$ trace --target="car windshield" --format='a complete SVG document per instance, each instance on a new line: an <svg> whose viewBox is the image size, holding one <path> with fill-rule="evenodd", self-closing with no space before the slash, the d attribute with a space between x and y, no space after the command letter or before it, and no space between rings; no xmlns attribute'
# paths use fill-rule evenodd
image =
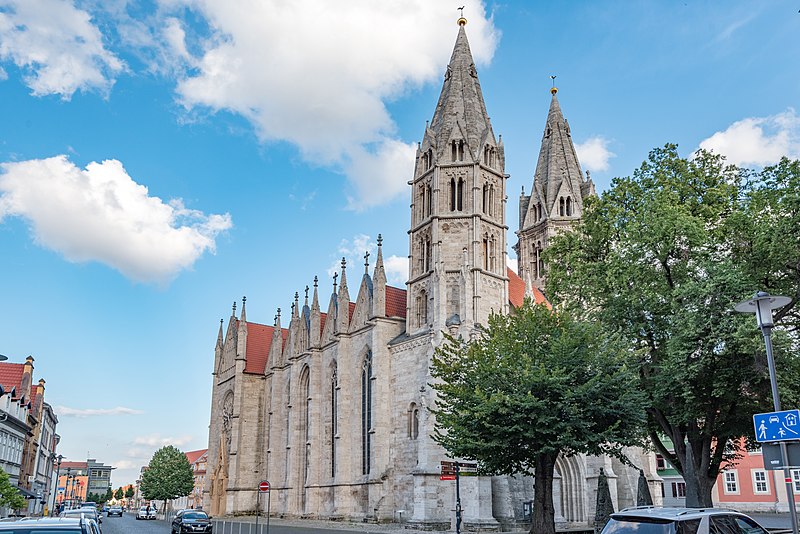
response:
<svg viewBox="0 0 800 534"><path fill-rule="evenodd" d="M692 520L676 521L653 518L624 517L620 518L612 518L601 533L606 534L697 534L700 524L700 519Z"/></svg>
<svg viewBox="0 0 800 534"><path fill-rule="evenodd" d="M205 512L201 512L197 511L199 512L186 512L181 516L185 519L195 520L200 519L208 519L208 517L206 513Z"/></svg>

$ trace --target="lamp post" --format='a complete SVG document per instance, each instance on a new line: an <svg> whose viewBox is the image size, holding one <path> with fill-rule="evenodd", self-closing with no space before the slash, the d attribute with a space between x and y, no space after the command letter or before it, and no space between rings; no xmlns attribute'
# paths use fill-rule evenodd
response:
<svg viewBox="0 0 800 534"><path fill-rule="evenodd" d="M51 514L55 516L56 503L56 499L58 492L59 478L60 470L60 466L63 459L63 456L60 454L56 456L54 452L51 456L51 460L55 460L57 463L57 467L55 479L55 484L53 490L53 503L51 509Z"/></svg>
<svg viewBox="0 0 800 534"><path fill-rule="evenodd" d="M755 313L758 325L764 337L774 408L775 413L781 411L781 405L777 382L771 339L771 331L774 325L772 310L781 308L791 303L791 298L782 296L772 296L766 292L760 291L751 299L740 303L735 306L736 312L749 313ZM788 466L788 456L786 442L780 441L781 458L785 481L793 534L798 534L798 525L791 472Z"/></svg>

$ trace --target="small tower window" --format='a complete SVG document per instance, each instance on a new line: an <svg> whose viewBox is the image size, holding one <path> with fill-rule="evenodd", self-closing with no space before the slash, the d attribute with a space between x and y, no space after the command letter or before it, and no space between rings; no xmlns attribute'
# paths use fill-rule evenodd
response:
<svg viewBox="0 0 800 534"><path fill-rule="evenodd" d="M544 270L545 270L543 257L542 256L542 247L541 242L537 242L537 249L538 267L537 278L544 278Z"/></svg>
<svg viewBox="0 0 800 534"><path fill-rule="evenodd" d="M459 161L463 161L464 159L464 142L465 141L461 140L458 145L458 157Z"/></svg>
<svg viewBox="0 0 800 534"><path fill-rule="evenodd" d="M427 161L428 165L428 169L430 169L433 165L433 156L432 149L429 149L428 152L428 159Z"/></svg>
<svg viewBox="0 0 800 534"><path fill-rule="evenodd" d="M559 213L561 217L565 216L565 201L563 197L559 197Z"/></svg>
<svg viewBox="0 0 800 534"><path fill-rule="evenodd" d="M537 220L541 220L543 217L542 212L542 208L541 204L538 204L537 212L538 212Z"/></svg>
<svg viewBox="0 0 800 534"><path fill-rule="evenodd" d="M457 147L457 143L454 139L451 144L451 159L454 163L457 159L457 151L458 151Z"/></svg>
<svg viewBox="0 0 800 534"><path fill-rule="evenodd" d="M457 203L456 209L459 211L463 211L463 198L464 182L463 178L459 178L457 185L456 199Z"/></svg>
<svg viewBox="0 0 800 534"><path fill-rule="evenodd" d="M568 216L572 216L572 202L571 197L568 196L566 200L566 215Z"/></svg>
<svg viewBox="0 0 800 534"><path fill-rule="evenodd" d="M416 300L416 308L417 324L419 328L421 328L427 325L427 294L423 289L418 296Z"/></svg>
<svg viewBox="0 0 800 534"><path fill-rule="evenodd" d="M427 201L426 206L426 210L425 212L426 216L430 216L432 213L432 190L429 184L425 186L425 192Z"/></svg>
<svg viewBox="0 0 800 534"><path fill-rule="evenodd" d="M483 213L488 213L489 195L489 188L488 184L484 184L483 188L482 201L482 209Z"/></svg>
<svg viewBox="0 0 800 534"><path fill-rule="evenodd" d="M336 469L336 440L338 432L338 389L339 391L336 362L334 362L330 385L331 391L330 399L331 403L330 410L331 408L331 435L330 452L331 456L330 461L330 467L331 477L335 477Z"/></svg>
<svg viewBox="0 0 800 534"><path fill-rule="evenodd" d="M413 440L417 440L419 433L419 410L416 403L412 402L409 408L408 415L408 426L407 430L409 438Z"/></svg>
<svg viewBox="0 0 800 534"><path fill-rule="evenodd" d="M482 241L483 253L483 269L488 271L489 267L489 241L488 236L485 236Z"/></svg>
<svg viewBox="0 0 800 534"><path fill-rule="evenodd" d="M494 209L494 185L491 185L489 189L488 204L488 212L487 210L488 215L493 216L495 210Z"/></svg>

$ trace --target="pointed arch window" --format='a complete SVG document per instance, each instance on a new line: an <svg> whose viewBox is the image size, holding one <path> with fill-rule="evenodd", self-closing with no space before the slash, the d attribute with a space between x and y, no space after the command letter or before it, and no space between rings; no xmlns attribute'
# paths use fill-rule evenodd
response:
<svg viewBox="0 0 800 534"><path fill-rule="evenodd" d="M419 410L416 403L412 402L410 405L408 412L408 426L407 430L408 434L408 438L415 440L418 438L419 432Z"/></svg>
<svg viewBox="0 0 800 534"><path fill-rule="evenodd" d="M569 195L566 199L566 215L568 216L572 216L572 200L570 196Z"/></svg>
<svg viewBox="0 0 800 534"><path fill-rule="evenodd" d="M537 244L537 258L538 262L537 277L542 279L544 276L544 269L545 271L544 261L542 253L542 245L540 241Z"/></svg>
<svg viewBox="0 0 800 534"><path fill-rule="evenodd" d="M292 414L291 391L291 379L288 379L286 387L286 400L287 404L286 409L285 440L285 450L286 448L284 471L284 483L288 485L289 475L289 471L291 463L290 461L291 441L291 424Z"/></svg>
<svg viewBox="0 0 800 534"><path fill-rule="evenodd" d="M311 408L310 385L310 373L307 365L301 373L300 380L300 390L303 413L301 423L302 423L301 434L304 452L303 457L303 479L304 483L308 483L310 454L311 430Z"/></svg>
<svg viewBox="0 0 800 534"><path fill-rule="evenodd" d="M559 215L563 217L564 215L565 217L565 200L563 197L559 197Z"/></svg>
<svg viewBox="0 0 800 534"><path fill-rule="evenodd" d="M541 220L543 217L542 207L541 204L538 204L537 211L538 213L537 220Z"/></svg>
<svg viewBox="0 0 800 534"><path fill-rule="evenodd" d="M427 294L425 290L421 290L419 294L416 299L416 309L417 325L421 328L427 325Z"/></svg>
<svg viewBox="0 0 800 534"><path fill-rule="evenodd" d="M330 431L331 435L330 452L330 467L331 477L335 477L336 471L336 442L338 435L338 400L339 390L337 368L336 362L334 362L331 378L330 389L330 401L331 423Z"/></svg>
<svg viewBox="0 0 800 534"><path fill-rule="evenodd" d="M454 163L457 159L457 154L458 152L457 143L454 139L451 144L451 159Z"/></svg>
<svg viewBox="0 0 800 534"><path fill-rule="evenodd" d="M463 161L464 159L464 153L465 149L463 140L460 140L458 144L458 157L459 161Z"/></svg>
<svg viewBox="0 0 800 534"><path fill-rule="evenodd" d="M484 183L482 194L482 210L484 214L488 214L489 204L489 185Z"/></svg>
<svg viewBox="0 0 800 534"><path fill-rule="evenodd" d="M494 185L490 185L489 189L488 200L488 209L487 213L489 216L493 216L495 210L494 209Z"/></svg>
<svg viewBox="0 0 800 534"><path fill-rule="evenodd" d="M427 165L427 169L430 169L433 165L433 156L432 149L429 149L428 152Z"/></svg>
<svg viewBox="0 0 800 534"><path fill-rule="evenodd" d="M432 213L432 189L430 184L425 184L425 215L429 217Z"/></svg>
<svg viewBox="0 0 800 534"><path fill-rule="evenodd" d="M463 209L464 182L463 178L459 178L457 183L456 194L456 211L462 211Z"/></svg>
<svg viewBox="0 0 800 534"><path fill-rule="evenodd" d="M483 269L488 271L489 267L489 240L488 236L484 236L482 243L483 259Z"/></svg>
<svg viewBox="0 0 800 534"><path fill-rule="evenodd" d="M367 475L370 473L372 445L371 441L372 425L372 366L372 354L369 350L366 355L362 366L361 381L361 418L362 464L362 474Z"/></svg>

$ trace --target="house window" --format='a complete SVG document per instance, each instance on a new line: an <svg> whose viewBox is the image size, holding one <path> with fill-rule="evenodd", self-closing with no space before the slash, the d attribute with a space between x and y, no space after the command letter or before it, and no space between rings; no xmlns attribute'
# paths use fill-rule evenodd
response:
<svg viewBox="0 0 800 534"><path fill-rule="evenodd" d="M656 464L657 470L662 470L666 469L666 465L665 460L662 455L658 454L656 456Z"/></svg>
<svg viewBox="0 0 800 534"><path fill-rule="evenodd" d="M685 482L672 482L672 498L685 498L686 492Z"/></svg>
<svg viewBox="0 0 800 534"><path fill-rule="evenodd" d="M790 473L792 474L792 478L794 490L795 494L800 493L800 470L794 470Z"/></svg>
<svg viewBox="0 0 800 534"><path fill-rule="evenodd" d="M752 470L753 484L753 490L755 494L769 494L769 486L766 471L762 470Z"/></svg>
<svg viewBox="0 0 800 534"><path fill-rule="evenodd" d="M361 377L362 386L361 390L362 404L361 416L362 452L362 474L366 475L370 473L371 459L371 443L372 421L372 356L371 351L367 353L363 363Z"/></svg>
<svg viewBox="0 0 800 534"><path fill-rule="evenodd" d="M724 494L738 494L739 492L737 475L737 471L724 471Z"/></svg>

